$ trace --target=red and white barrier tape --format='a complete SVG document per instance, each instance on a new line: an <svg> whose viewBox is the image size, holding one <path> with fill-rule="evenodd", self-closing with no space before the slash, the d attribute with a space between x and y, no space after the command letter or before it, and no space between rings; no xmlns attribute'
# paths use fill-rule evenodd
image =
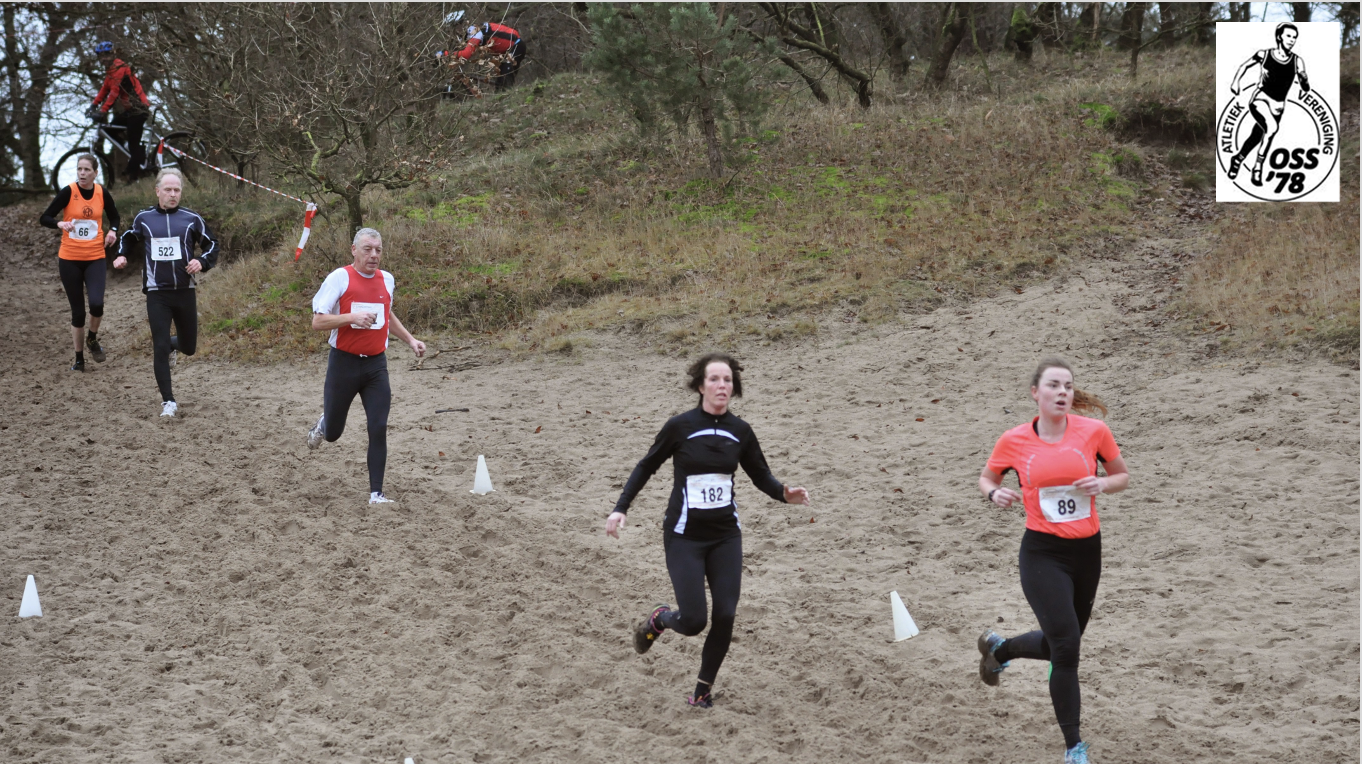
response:
<svg viewBox="0 0 1362 764"><path fill-rule="evenodd" d="M300 258L310 234L310 228L317 209L316 204L263 185L189 155L182 151L160 141L157 148L157 159L158 167L163 165L163 150L168 149L178 158L191 160L227 176L283 197L305 204L306 208L303 231L295 252L295 262Z"/></svg>

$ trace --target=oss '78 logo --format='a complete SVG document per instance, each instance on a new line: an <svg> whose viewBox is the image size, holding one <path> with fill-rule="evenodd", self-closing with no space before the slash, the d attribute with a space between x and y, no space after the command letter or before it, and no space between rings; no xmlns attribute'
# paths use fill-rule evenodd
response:
<svg viewBox="0 0 1362 764"><path fill-rule="evenodd" d="M1264 41L1262 33L1271 29L1273 47L1258 48L1239 62L1230 81L1218 83L1231 96L1220 112L1217 125L1217 158L1224 175L1219 184L1227 179L1244 195L1261 201L1337 201L1336 192L1332 198L1305 199L1334 174L1340 148L1337 117L1330 101L1338 99L1313 88L1304 57L1297 52L1301 34L1299 25L1287 22L1272 26L1264 24L1236 24L1232 27L1255 27L1255 42ZM1249 200L1238 194L1231 196L1218 187L1217 199L1221 201ZM1315 64L1324 69L1323 55ZM1234 35L1227 35L1226 43L1232 43ZM1235 29L1241 35L1249 30Z"/></svg>

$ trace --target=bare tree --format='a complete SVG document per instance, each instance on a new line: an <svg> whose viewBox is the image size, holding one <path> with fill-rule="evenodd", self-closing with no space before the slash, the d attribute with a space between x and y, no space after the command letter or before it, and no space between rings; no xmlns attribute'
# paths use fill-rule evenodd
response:
<svg viewBox="0 0 1362 764"><path fill-rule="evenodd" d="M1312 12L1311 3L1307 3L1292 2L1293 20L1297 22L1307 22L1311 21Z"/></svg>
<svg viewBox="0 0 1362 764"><path fill-rule="evenodd" d="M88 6L57 3L5 3L3 8L4 58L3 62L5 94L3 106L5 130L0 135L0 145L9 156L0 165L8 164L11 175L21 167L23 187L32 190L47 189L46 174L43 170L41 144L43 120L55 79L60 73L59 61L86 35L86 18L91 12Z"/></svg>
<svg viewBox="0 0 1362 764"><path fill-rule="evenodd" d="M859 105L864 108L870 108L873 91L873 74L856 65L841 49L836 16L828 7L815 3L779 3L761 2L757 5L763 10L775 27L778 40L789 48L809 52L821 58L855 89Z"/></svg>
<svg viewBox="0 0 1362 764"><path fill-rule="evenodd" d="M1145 14L1148 9L1148 3L1142 2L1127 2L1122 17L1120 35L1117 42L1117 49L1122 50L1134 50L1139 48L1142 40Z"/></svg>
<svg viewBox="0 0 1362 764"><path fill-rule="evenodd" d="M970 28L970 15L973 11L973 3L944 3L936 41L924 83L927 88L939 89L945 82L954 53Z"/></svg>
<svg viewBox="0 0 1362 764"><path fill-rule="evenodd" d="M212 136L236 156L262 154L280 175L315 192L336 195L345 203L352 231L363 226L362 196L367 187L403 188L423 178L445 153L463 110L439 104L444 82L431 57L447 33L440 7L432 4L376 3L368 4L212 4L157 6L154 41L169 71L175 71L184 92L182 106L201 134Z"/></svg>
<svg viewBox="0 0 1362 764"><path fill-rule="evenodd" d="M894 83L900 84L907 78L910 67L910 60L904 50L908 38L895 16L893 6L885 2L876 2L865 5L880 32L888 59L891 79Z"/></svg>

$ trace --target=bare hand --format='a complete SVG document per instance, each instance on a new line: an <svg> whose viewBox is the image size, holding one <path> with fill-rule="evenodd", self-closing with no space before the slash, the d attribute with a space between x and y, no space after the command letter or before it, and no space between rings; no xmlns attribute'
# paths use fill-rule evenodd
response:
<svg viewBox="0 0 1362 764"><path fill-rule="evenodd" d="M352 313L348 315L349 323L362 329L370 329L377 319L377 315L373 313L359 312L361 313Z"/></svg>
<svg viewBox="0 0 1362 764"><path fill-rule="evenodd" d="M800 487L791 488L786 485L783 489L783 495L786 502L792 504L810 505L810 499L807 489Z"/></svg>
<svg viewBox="0 0 1362 764"><path fill-rule="evenodd" d="M409 344L418 358L424 356L426 349L425 343L414 338Z"/></svg>
<svg viewBox="0 0 1362 764"><path fill-rule="evenodd" d="M202 265L199 259L191 259L186 265L185 271L191 275L199 273L202 271Z"/></svg>
<svg viewBox="0 0 1362 764"><path fill-rule="evenodd" d="M618 512L613 512L607 517L606 530L606 535L619 539L619 530L623 530L626 525L627 517L624 513Z"/></svg>
<svg viewBox="0 0 1362 764"><path fill-rule="evenodd" d="M70 221L59 221L57 224L60 229L66 232L71 232L74 227L74 223Z"/></svg>
<svg viewBox="0 0 1362 764"><path fill-rule="evenodd" d="M1021 494L1014 490L1006 487L1000 487L992 493L992 500L995 505L1005 508L1009 507L1014 503L1022 500Z"/></svg>
<svg viewBox="0 0 1362 764"><path fill-rule="evenodd" d="M124 268L127 264L127 258L123 256L118 256L113 262L113 267L116 269L120 269Z"/></svg>
<svg viewBox="0 0 1362 764"><path fill-rule="evenodd" d="M1103 478L1092 476L1087 476L1080 479L1073 484L1078 491L1084 495L1089 496L1095 496L1103 492L1105 486L1105 482Z"/></svg>
<svg viewBox="0 0 1362 764"><path fill-rule="evenodd" d="M106 232L105 243L105 248L112 247L117 240L116 234L112 231Z"/></svg>

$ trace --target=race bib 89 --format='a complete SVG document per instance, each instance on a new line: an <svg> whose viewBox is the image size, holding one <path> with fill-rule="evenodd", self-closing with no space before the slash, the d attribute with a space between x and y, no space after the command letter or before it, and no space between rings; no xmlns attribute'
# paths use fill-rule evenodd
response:
<svg viewBox="0 0 1362 764"><path fill-rule="evenodd" d="M1087 518L1091 515L1092 497L1082 494L1083 493L1071 485L1039 488L1040 507L1046 520L1053 523L1062 523L1071 522Z"/></svg>
<svg viewBox="0 0 1362 764"><path fill-rule="evenodd" d="M90 241L97 238L99 231L99 226L96 221L85 219L72 220L73 227L69 233L71 239L77 241Z"/></svg>
<svg viewBox="0 0 1362 764"><path fill-rule="evenodd" d="M181 240L175 236L165 238L151 238L151 257L153 261L172 261L182 259Z"/></svg>
<svg viewBox="0 0 1362 764"><path fill-rule="evenodd" d="M687 502L690 507L696 509L710 509L726 507L732 505L733 493L732 475L723 474L700 474L687 477L686 488Z"/></svg>

